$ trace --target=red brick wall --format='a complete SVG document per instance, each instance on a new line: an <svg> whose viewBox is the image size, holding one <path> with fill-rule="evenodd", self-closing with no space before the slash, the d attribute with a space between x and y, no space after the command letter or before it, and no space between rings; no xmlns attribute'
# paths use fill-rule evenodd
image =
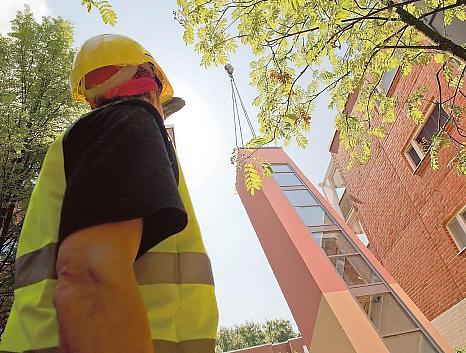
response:
<svg viewBox="0 0 466 353"><path fill-rule="evenodd" d="M458 176L455 170L445 166L453 155L451 149L440 154L441 168L438 172L430 169L428 157L415 174L404 154L404 148L417 127L406 115L406 108L399 107L397 111L397 121L393 124L387 137L381 140L375 140L371 161L366 165L346 169L347 155L341 145L337 153L332 156L342 176L350 195L355 196L361 202L353 205L358 209L361 222L370 242L371 249L391 274L430 320L466 297L466 252L458 256L458 249L444 225L447 220L466 203L466 177ZM422 67L417 67L410 76L396 78L389 93L397 99L405 100L414 89L420 85L427 85L429 89L428 99L433 98L438 92L435 74L439 66L435 63ZM458 95L457 103L466 106L466 100ZM427 101L422 108L426 110L430 107Z"/></svg>

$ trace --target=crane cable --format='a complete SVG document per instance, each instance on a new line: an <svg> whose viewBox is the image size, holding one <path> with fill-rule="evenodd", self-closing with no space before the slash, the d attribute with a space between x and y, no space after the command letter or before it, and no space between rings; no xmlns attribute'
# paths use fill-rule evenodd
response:
<svg viewBox="0 0 466 353"><path fill-rule="evenodd" d="M230 78L231 91L233 110L233 118L235 135L235 139L236 147L238 147L238 131L239 129L240 138L242 147L244 147L244 141L242 128L239 109L238 106L238 100L239 100L242 110L251 133L254 138L257 138L252 123L242 99L237 86L233 75L234 69L232 65L228 63L224 67L228 74Z"/></svg>

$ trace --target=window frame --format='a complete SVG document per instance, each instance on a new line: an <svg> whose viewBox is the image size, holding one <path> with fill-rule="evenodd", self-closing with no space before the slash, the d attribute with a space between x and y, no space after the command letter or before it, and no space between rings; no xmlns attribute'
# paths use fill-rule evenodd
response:
<svg viewBox="0 0 466 353"><path fill-rule="evenodd" d="M317 205L301 206L292 206L295 210L295 211L298 215L306 227L320 227L325 226L336 225L335 221L323 206L319 203L315 204ZM317 209L317 207L321 209L323 214L323 218L322 222L325 222L325 218L327 218L331 223L311 224L306 224L306 222L308 222L303 219L302 214L296 209Z"/></svg>
<svg viewBox="0 0 466 353"><path fill-rule="evenodd" d="M297 186L300 188L286 189L282 189L282 191L287 199L293 207L311 207L318 206L320 205L311 192L303 185L304 186ZM287 194L287 192L303 192L303 191L309 194L312 199L314 200L314 204L296 204L296 205L292 203L292 201ZM284 188L283 185L279 187ZM286 188L287 188L291 186L287 186ZM290 187L295 187L296 186L292 186Z"/></svg>
<svg viewBox="0 0 466 353"><path fill-rule="evenodd" d="M274 174L275 173L288 173L293 172L294 174L294 171L288 163L273 163L271 164L271 168ZM284 171L282 170L276 170L278 171L273 170L274 166L285 166L289 169Z"/></svg>
<svg viewBox="0 0 466 353"><path fill-rule="evenodd" d="M454 219L456 219L466 236L466 221L462 218L461 214L466 211L466 205L463 206L463 207L459 209L459 211L454 214L454 216L449 218L447 222L445 222L445 226L450 236L453 240L455 244L459 251L458 254L459 255L466 251L466 245L465 245L461 248L457 239L457 238L454 233L451 229L449 225Z"/></svg>
<svg viewBox="0 0 466 353"><path fill-rule="evenodd" d="M437 103L431 103L426 111L424 115L425 119L423 124L416 127L413 133L411 133L410 137L406 145L403 150L403 154L405 158L415 173L425 164L426 158L429 154L430 148L425 152L422 147L416 140L421 130L424 128L428 121L432 116L433 112L437 105ZM416 165L409 154L409 151L412 147L420 159L419 163L420 164ZM448 120L441 128L444 129L448 122ZM448 113L441 107L440 107L445 113L449 117Z"/></svg>
<svg viewBox="0 0 466 353"><path fill-rule="evenodd" d="M306 185L303 182L295 172L291 171L292 172L273 172L272 177L279 187L298 187ZM281 185L281 184L274 176L274 175L278 176L279 175L285 175L288 174L293 175L300 184Z"/></svg>

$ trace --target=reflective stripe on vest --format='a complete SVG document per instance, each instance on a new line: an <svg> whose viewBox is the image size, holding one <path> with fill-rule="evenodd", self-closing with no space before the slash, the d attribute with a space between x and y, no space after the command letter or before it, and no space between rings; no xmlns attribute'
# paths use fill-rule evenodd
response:
<svg viewBox="0 0 466 353"><path fill-rule="evenodd" d="M195 353L214 352L215 348L215 340L209 339L201 339L197 340L193 340L181 342L179 343L161 340L153 340L153 348L155 352L172 353ZM39 349L33 350L23 351L23 353L59 353L59 347L54 347L50 348ZM0 353L13 353L15 352L0 351Z"/></svg>
<svg viewBox="0 0 466 353"><path fill-rule="evenodd" d="M146 308L155 349L159 353L214 353L218 316L210 261L206 253L181 169L180 170L179 192L188 215L188 225L183 231L166 239L137 260L134 267L140 291ZM56 283L55 260L62 201L66 185L64 170L62 142L63 134L50 145L37 182L32 194L22 229L17 252L15 288L15 297L12 310L0 344L0 352L13 353L58 353L58 332L55 309L52 300Z"/></svg>
<svg viewBox="0 0 466 353"><path fill-rule="evenodd" d="M172 253L158 252L149 252L137 260L134 267L137 281L139 285L168 283L179 284L186 283L197 284L214 284L210 261L206 253L194 252ZM56 243L51 243L41 249L22 256L17 259L15 265L15 289L27 286L48 279L57 279L55 262L57 251Z"/></svg>

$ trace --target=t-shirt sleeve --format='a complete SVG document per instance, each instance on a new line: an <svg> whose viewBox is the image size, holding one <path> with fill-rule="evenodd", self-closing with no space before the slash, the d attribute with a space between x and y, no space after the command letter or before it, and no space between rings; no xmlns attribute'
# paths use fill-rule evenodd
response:
<svg viewBox="0 0 466 353"><path fill-rule="evenodd" d="M178 191L177 183L167 149L167 146L155 116L142 107L135 106L125 107L119 106L104 114L93 117L89 122L71 129L64 142L64 150L66 185L61 214L59 237L60 242L68 235L86 227L107 223L143 218L144 222L143 233L138 256L173 234L180 232L187 225L187 216Z"/></svg>

